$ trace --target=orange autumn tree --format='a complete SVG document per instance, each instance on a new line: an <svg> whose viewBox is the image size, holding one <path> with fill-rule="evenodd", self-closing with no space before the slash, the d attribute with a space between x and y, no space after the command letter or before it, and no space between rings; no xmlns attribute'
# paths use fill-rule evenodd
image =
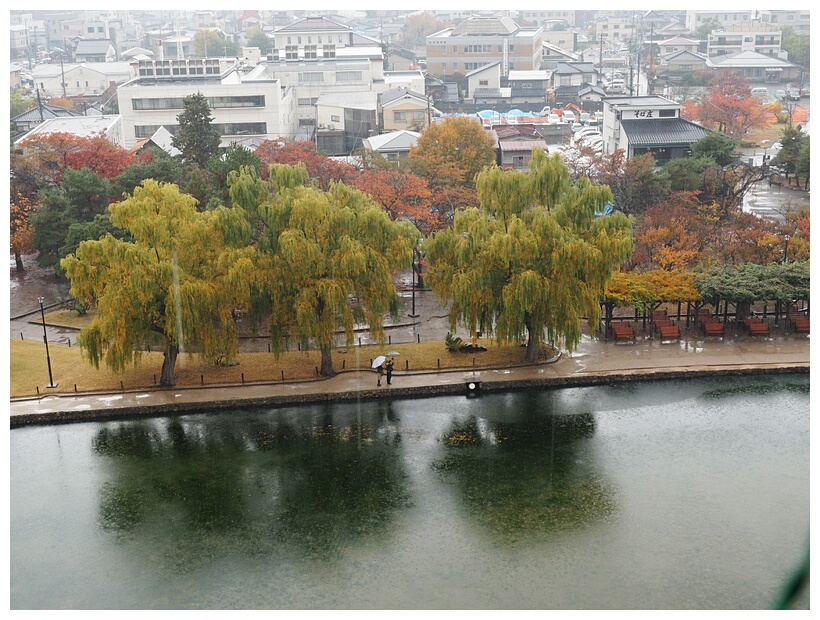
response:
<svg viewBox="0 0 820 620"><path fill-rule="evenodd" d="M749 85L738 74L728 74L714 79L710 84L700 104L684 106L683 111L685 117L702 123L707 126L716 128L731 138L742 138L749 130L766 125L770 114L769 108L756 97L752 97Z"/></svg>
<svg viewBox="0 0 820 620"><path fill-rule="evenodd" d="M79 170L84 167L91 169L94 173L107 178L115 178L129 165L135 161L132 155L125 149L111 143L108 139L101 135L85 137L66 132L44 133L22 140L17 149L12 149L10 157L11 170L17 185L26 194L32 195L38 191L61 182L66 168Z"/></svg>
<svg viewBox="0 0 820 620"><path fill-rule="evenodd" d="M384 208L392 220L406 219L414 223L419 230L426 234L440 227L441 223L429 206L428 201L432 193L426 180L414 174L388 169L367 169L352 180L352 185L368 195Z"/></svg>
<svg viewBox="0 0 820 620"><path fill-rule="evenodd" d="M694 302L701 298L696 286L694 275L690 271L658 269L649 271L615 272L607 283L606 290L602 303L604 307L604 320L608 326L612 319L614 306L644 308L650 313L663 303L676 302Z"/></svg>
<svg viewBox="0 0 820 620"><path fill-rule="evenodd" d="M495 162L495 146L492 138L475 119L467 117L450 117L425 129L421 134L415 146L411 147L408 157L408 161L413 172L428 179L432 185L462 185L468 187L475 187L475 178L478 173Z"/></svg>
<svg viewBox="0 0 820 620"><path fill-rule="evenodd" d="M75 149L68 153L65 160L68 166L78 170L85 166L100 176L110 179L116 178L124 169L135 162L134 156L122 147L114 144L101 134L87 138L82 138Z"/></svg>
<svg viewBox="0 0 820 620"><path fill-rule="evenodd" d="M20 272L24 271L22 255L31 251L34 234L33 228L30 221L30 217L36 207L33 201L19 192L12 190L10 200L10 240L11 252L15 258L16 270Z"/></svg>

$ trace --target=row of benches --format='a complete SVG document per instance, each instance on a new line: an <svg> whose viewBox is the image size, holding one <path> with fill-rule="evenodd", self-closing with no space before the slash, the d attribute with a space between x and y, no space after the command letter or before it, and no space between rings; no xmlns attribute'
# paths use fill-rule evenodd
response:
<svg viewBox="0 0 820 620"><path fill-rule="evenodd" d="M655 311L652 317L653 330L659 333L662 339L677 339L681 338L680 329L667 315L665 311ZM724 336L726 325L717 317L713 315L699 315L697 322L706 336ZM740 322L750 335L770 335L770 327L767 321L759 317L750 317ZM635 341L637 336L635 329L630 323L613 322L611 325L616 341L623 340ZM802 333L810 333L809 318L801 315L796 315L789 318L789 324L794 331Z"/></svg>

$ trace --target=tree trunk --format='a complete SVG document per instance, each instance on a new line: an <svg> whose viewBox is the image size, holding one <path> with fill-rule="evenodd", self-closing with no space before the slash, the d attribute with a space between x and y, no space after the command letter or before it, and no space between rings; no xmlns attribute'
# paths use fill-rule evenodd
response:
<svg viewBox="0 0 820 620"><path fill-rule="evenodd" d="M751 302L747 301L739 301L736 305L736 321L740 322L749 317L751 313Z"/></svg>
<svg viewBox="0 0 820 620"><path fill-rule="evenodd" d="M530 317L529 313L525 313L525 324L528 334L528 338L525 357L526 361L531 363L537 361L538 351L538 339L534 336Z"/></svg>
<svg viewBox="0 0 820 620"><path fill-rule="evenodd" d="M24 272L24 265L22 259L21 253L15 249L14 256L15 256L16 270L19 274L20 273Z"/></svg>
<svg viewBox="0 0 820 620"><path fill-rule="evenodd" d="M320 347L321 355L321 361L320 376L329 377L335 376L335 371L333 369L331 353L331 347L325 345Z"/></svg>
<svg viewBox="0 0 820 620"><path fill-rule="evenodd" d="M175 364L179 351L179 346L169 346L164 353L164 359L162 367L160 386L163 387L171 387L175 385L175 377L174 372Z"/></svg>

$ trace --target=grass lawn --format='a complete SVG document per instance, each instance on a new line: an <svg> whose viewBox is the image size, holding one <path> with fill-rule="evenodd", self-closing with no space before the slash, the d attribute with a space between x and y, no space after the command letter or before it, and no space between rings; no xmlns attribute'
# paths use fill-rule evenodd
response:
<svg viewBox="0 0 820 620"><path fill-rule="evenodd" d="M477 368L502 367L524 363L525 347L511 345L499 346L489 339L479 339L478 344L487 348L487 352L469 353L449 353L441 341L346 348L346 354L339 349L333 351L334 370L369 369L372 358L394 350L400 354L396 359L396 371L415 370L452 369L473 366L473 359ZM212 364L196 355L179 355L176 366L176 383L180 386L209 385L242 382L243 373L246 382L301 379L317 378L317 369L320 365L319 351L291 351L276 357L270 353L239 353L237 366L220 366ZM103 365L97 369L83 359L80 347L49 343L52 373L58 387L48 392L73 393L75 384L78 392L120 390L120 381L125 389L148 389L159 381L163 357L159 352L143 352L137 365L128 367L123 373L115 375ZM48 370L44 344L38 341L10 339L10 397L36 395L38 387L43 394L48 383Z"/></svg>

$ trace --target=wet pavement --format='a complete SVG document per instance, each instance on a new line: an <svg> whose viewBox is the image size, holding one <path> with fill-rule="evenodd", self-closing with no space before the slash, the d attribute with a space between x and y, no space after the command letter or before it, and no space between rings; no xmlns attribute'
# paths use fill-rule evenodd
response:
<svg viewBox="0 0 820 620"><path fill-rule="evenodd" d="M378 387L375 372L344 371L332 378L324 379L221 386L191 387L77 395L44 393L39 398L14 399L9 405L13 425L123 415L150 416L173 412L203 412L219 408L264 405L275 405L362 398L396 398L465 392L468 382L476 382L479 390L512 389L520 387L588 385L627 380L692 376L708 373L743 373L781 371L787 369L807 372L810 364L810 337L787 332L782 323L767 338L728 331L725 337L703 337L692 327L685 329L680 341L664 342L644 331L634 343L618 343L585 336L573 354L564 353L554 360L536 365L475 371L468 368L451 371L395 371L390 387L383 380ZM443 338L442 319L438 317L420 318L416 322L394 328L394 335L408 336L404 342L414 341L412 335L424 332L429 338L438 330L438 338Z"/></svg>

